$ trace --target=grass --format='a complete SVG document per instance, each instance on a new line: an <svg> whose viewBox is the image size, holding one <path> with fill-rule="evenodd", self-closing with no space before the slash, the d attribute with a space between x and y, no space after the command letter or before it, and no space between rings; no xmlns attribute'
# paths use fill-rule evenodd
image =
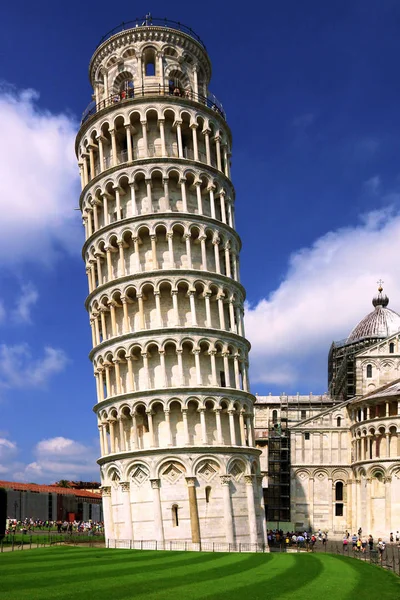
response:
<svg viewBox="0 0 400 600"><path fill-rule="evenodd" d="M98 600L239 600L291 599L302 600L321 600L321 595L329 595L329 600L348 600L360 597L375 597L381 600L398 600L400 596L400 579L381 568L348 558L329 554L276 553L266 554L252 554L198 553L115 550L75 547L54 547L23 552L6 552L0 555L0 595L2 600L88 600L90 594Z"/></svg>

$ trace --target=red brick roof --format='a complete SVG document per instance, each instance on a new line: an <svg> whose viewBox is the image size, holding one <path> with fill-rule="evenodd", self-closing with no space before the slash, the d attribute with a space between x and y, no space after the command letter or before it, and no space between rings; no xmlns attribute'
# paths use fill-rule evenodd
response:
<svg viewBox="0 0 400 600"><path fill-rule="evenodd" d="M0 487L17 491L26 491L46 493L56 493L62 495L73 495L79 497L90 498L100 500L102 496L98 493L89 492L84 490L70 489L71 488L58 487L54 485L47 485L26 483L3 481L0 480Z"/></svg>

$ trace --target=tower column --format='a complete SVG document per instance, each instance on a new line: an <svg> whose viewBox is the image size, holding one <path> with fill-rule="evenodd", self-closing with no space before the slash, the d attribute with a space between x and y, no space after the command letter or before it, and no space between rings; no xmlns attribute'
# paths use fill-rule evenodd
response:
<svg viewBox="0 0 400 600"><path fill-rule="evenodd" d="M226 539L227 543L232 544L234 543L234 539L233 520L231 500L230 491L230 483L231 477L228 475L224 475L220 477L222 487L223 497L224 513L225 529Z"/></svg>
<svg viewBox="0 0 400 600"><path fill-rule="evenodd" d="M154 525L154 533L155 539L159 542L164 543L164 530L163 526L162 513L160 493L160 487L161 483L160 479L150 479L151 487L153 491L153 503Z"/></svg>

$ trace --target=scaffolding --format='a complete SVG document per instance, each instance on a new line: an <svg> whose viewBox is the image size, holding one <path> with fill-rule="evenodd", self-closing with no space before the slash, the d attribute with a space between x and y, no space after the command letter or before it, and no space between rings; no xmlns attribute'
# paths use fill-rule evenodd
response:
<svg viewBox="0 0 400 600"><path fill-rule="evenodd" d="M283 397L281 397L281 416L279 420L274 419L269 422L268 435L268 487L264 489L265 498L266 518L268 522L276 522L278 526L280 522L290 522L290 434L288 426L288 400L286 395L286 404Z"/></svg>

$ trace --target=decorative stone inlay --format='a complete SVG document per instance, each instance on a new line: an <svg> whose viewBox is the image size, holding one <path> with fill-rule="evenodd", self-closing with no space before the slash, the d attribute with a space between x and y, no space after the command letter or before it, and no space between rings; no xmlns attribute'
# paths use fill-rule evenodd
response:
<svg viewBox="0 0 400 600"><path fill-rule="evenodd" d="M167 467L162 473L162 477L166 479L171 483L174 483L179 480L182 475L182 471L177 467L175 463L170 463Z"/></svg>
<svg viewBox="0 0 400 600"><path fill-rule="evenodd" d="M152 479L150 480L152 489L158 489L162 486L161 485L160 479Z"/></svg>
<svg viewBox="0 0 400 600"><path fill-rule="evenodd" d="M120 482L121 491L124 492L129 492L130 488L130 483L128 482Z"/></svg>
<svg viewBox="0 0 400 600"><path fill-rule="evenodd" d="M217 473L217 469L210 462L206 462L198 469L198 473L201 477L203 479L207 482L211 481Z"/></svg>
<svg viewBox="0 0 400 600"><path fill-rule="evenodd" d="M239 481L243 474L243 471L236 461L231 468L230 471L230 473L235 480L238 481Z"/></svg>
<svg viewBox="0 0 400 600"><path fill-rule="evenodd" d="M139 486L143 484L148 479L149 475L148 471L141 466L138 466L132 471L131 476L132 482Z"/></svg>

